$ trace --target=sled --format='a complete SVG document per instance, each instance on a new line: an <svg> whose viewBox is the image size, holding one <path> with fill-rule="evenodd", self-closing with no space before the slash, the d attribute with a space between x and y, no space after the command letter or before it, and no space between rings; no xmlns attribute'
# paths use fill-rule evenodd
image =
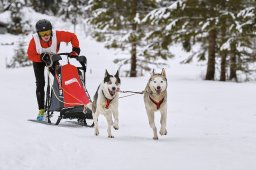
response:
<svg viewBox="0 0 256 170"><path fill-rule="evenodd" d="M46 117L46 121L51 125L51 118L55 112L59 112L59 115L55 125L58 125L62 119L77 119L78 123L85 126L90 127L94 127L94 122L90 125L87 124L87 119L93 119L92 115L92 111L87 106L91 101L90 97L85 85L86 83L86 74L87 60L85 56L80 56L76 57L77 61L80 63L81 67L77 67L71 64L70 64L69 60L75 58L70 58L69 53L61 53L57 54L50 55L48 59L43 59L48 67L52 74L48 74L47 79L47 86L45 103ZM59 61L62 55L67 56L67 64L63 65L60 64ZM51 83L50 76L54 77L52 85Z"/></svg>

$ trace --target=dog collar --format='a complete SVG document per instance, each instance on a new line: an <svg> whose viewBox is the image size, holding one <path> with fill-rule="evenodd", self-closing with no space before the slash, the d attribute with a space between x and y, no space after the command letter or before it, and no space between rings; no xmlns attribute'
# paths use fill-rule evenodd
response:
<svg viewBox="0 0 256 170"><path fill-rule="evenodd" d="M161 101L157 102L154 100L149 96L150 100L157 106L157 111L159 109L164 100L164 97Z"/></svg>
<svg viewBox="0 0 256 170"><path fill-rule="evenodd" d="M108 109L110 104L113 99L108 99L105 95L102 89L102 93L106 100L106 103L105 108Z"/></svg>

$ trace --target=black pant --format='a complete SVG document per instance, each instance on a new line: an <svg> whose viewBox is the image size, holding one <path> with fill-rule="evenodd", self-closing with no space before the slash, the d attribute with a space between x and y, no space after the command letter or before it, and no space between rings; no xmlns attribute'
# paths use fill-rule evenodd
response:
<svg viewBox="0 0 256 170"><path fill-rule="evenodd" d="M38 108L40 109L44 109L44 103L45 93L44 89L45 85L45 79L44 70L46 66L44 62L33 62L33 66L36 82L36 95L38 104ZM54 74L54 70L55 69L51 68L49 69L52 74L53 76Z"/></svg>

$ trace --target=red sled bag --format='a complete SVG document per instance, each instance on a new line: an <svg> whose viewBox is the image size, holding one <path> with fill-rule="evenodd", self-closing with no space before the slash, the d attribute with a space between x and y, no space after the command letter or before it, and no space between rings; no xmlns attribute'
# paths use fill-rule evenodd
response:
<svg viewBox="0 0 256 170"><path fill-rule="evenodd" d="M65 64L67 65L62 66L61 70L62 74L62 86L64 101L64 107L72 107L81 105L86 106L90 101L88 96L85 91L84 87L81 81L79 76L77 67L74 67L76 66L69 64Z"/></svg>

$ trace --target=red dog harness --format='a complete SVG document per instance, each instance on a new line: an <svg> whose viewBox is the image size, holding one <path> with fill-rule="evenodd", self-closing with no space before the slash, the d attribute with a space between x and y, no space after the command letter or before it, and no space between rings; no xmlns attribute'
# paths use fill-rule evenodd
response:
<svg viewBox="0 0 256 170"><path fill-rule="evenodd" d="M111 100L106 98L107 101L106 104L105 108L108 109L111 101L113 100Z"/></svg>
<svg viewBox="0 0 256 170"><path fill-rule="evenodd" d="M104 94L103 90L102 92L104 97L105 97L106 101L106 103L105 108L108 109L110 104L113 99L110 99L106 98L106 96Z"/></svg>
<svg viewBox="0 0 256 170"><path fill-rule="evenodd" d="M160 101L158 102L154 101L149 95L150 100L157 106L157 111L159 109L164 100L164 98Z"/></svg>

